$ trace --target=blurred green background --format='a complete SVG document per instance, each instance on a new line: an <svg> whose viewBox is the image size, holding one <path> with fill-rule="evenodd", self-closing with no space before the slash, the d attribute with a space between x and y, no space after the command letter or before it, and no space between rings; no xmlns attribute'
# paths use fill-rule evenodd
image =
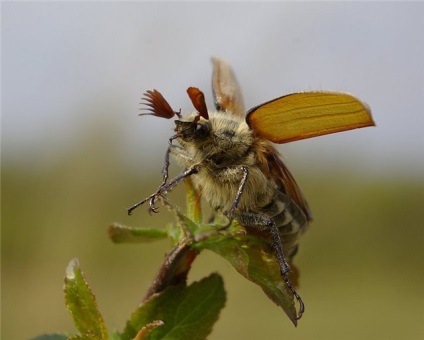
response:
<svg viewBox="0 0 424 340"><path fill-rule="evenodd" d="M319 3L157 3L2 3L2 37L1 290L1 339L27 339L43 333L75 331L64 303L62 288L65 269L70 259L77 257L110 329L121 329L144 295L170 244L166 241L143 245L114 245L107 239L106 228L111 222L162 228L173 218L165 209L152 217L142 208L129 218L125 209L158 188L162 160L173 123L149 117L137 118L139 97L145 89L159 88L174 108L191 109L184 91L190 85L203 89L211 108L209 57L217 54L227 59L233 66L243 87L247 108L289 92L316 89L334 89L352 92L371 105L377 127L298 142L279 148L305 194L314 213L314 222L302 239L296 261L301 273L301 294L307 310L296 329L282 312L257 287L243 279L229 264L207 251L195 261L189 280L197 280L216 270L223 275L229 300L209 339L424 339L424 231L422 217L424 194L424 145L422 103L424 46L420 32L424 31L423 4ZM170 194L172 201L183 207L182 187ZM220 18L220 24L205 22L205 18Z"/></svg>

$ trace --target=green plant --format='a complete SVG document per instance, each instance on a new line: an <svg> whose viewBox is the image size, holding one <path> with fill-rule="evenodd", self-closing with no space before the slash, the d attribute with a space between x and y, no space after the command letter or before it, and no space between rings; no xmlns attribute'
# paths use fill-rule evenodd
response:
<svg viewBox="0 0 424 340"><path fill-rule="evenodd" d="M281 276L268 240L246 233L244 229L235 223L224 230L219 230L219 225L202 224L200 197L193 187L190 180L185 180L187 211L183 214L162 196L160 200L175 216L177 222L163 230L147 228L136 228L115 224L110 225L108 231L110 239L116 243L143 243L165 238L171 238L173 246L166 256L141 304L128 319L123 331L108 331L101 314L98 309L95 297L84 278L77 259L71 260L66 270L64 290L66 305L80 334L69 336L62 334L39 335L36 340L69 339L203 339L211 332L212 328L225 304L226 298L222 277L215 273L197 282L187 285L187 276L192 263L202 250L208 249L223 257L244 277L260 286L269 298L282 308L295 325L297 324L295 306L293 296Z"/></svg>

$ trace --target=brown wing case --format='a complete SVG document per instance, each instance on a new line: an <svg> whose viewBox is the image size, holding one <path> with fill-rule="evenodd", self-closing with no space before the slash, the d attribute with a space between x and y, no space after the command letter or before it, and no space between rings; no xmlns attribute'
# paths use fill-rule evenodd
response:
<svg viewBox="0 0 424 340"><path fill-rule="evenodd" d="M343 131L375 125L371 116L371 112L368 106L353 96L347 93L325 92L304 92L302 93L295 93L277 98L257 106L249 110L246 116L246 121L251 128L260 136L275 143L284 143Z"/></svg>

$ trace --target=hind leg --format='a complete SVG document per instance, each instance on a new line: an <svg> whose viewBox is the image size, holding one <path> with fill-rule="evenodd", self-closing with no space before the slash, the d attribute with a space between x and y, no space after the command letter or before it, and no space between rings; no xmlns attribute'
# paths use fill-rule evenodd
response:
<svg viewBox="0 0 424 340"><path fill-rule="evenodd" d="M290 281L288 275L290 271L290 267L287 262L284 254L284 250L280 232L273 219L265 214L250 212L238 212L236 218L240 225L251 227L257 230L270 234L272 240L271 244L278 262L281 274L287 286L299 302L299 310L297 318L299 319L302 315L304 311L304 304L301 298Z"/></svg>

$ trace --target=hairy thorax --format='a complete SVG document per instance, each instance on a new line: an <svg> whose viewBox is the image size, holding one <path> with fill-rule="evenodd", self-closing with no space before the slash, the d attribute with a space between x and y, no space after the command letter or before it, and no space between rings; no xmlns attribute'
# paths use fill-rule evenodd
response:
<svg viewBox="0 0 424 340"><path fill-rule="evenodd" d="M238 206L238 211L253 211L257 212L270 203L276 194L277 190L277 185L273 179L266 176L260 167L256 148L254 146L254 139L250 130L243 118L223 113L210 113L210 119L204 122L210 131L208 137L201 140L178 139L183 151L178 155L173 154L184 166L189 167L197 164L201 165L199 172L192 177L195 186L201 191L202 195L214 209L225 213L231 208L243 177L242 167L247 167L249 175ZM193 119L189 115L187 120Z"/></svg>

